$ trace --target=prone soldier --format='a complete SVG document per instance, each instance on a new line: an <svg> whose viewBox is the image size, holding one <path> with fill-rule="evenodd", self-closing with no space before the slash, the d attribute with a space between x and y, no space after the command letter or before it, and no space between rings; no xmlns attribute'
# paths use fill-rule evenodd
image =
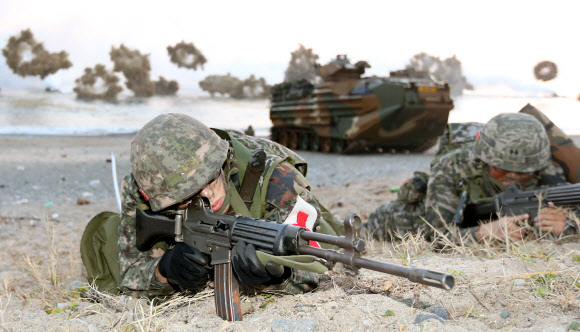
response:
<svg viewBox="0 0 580 332"><path fill-rule="evenodd" d="M131 152L132 173L125 178L122 188L123 196L123 208L119 233L119 263L121 272L120 291L143 293L147 295L165 295L175 291L186 289L195 291L203 287L209 278L208 258L194 248L182 243L164 251L161 256L153 251L142 253L135 246L135 209L150 209L155 212L187 208L194 195L208 198L214 213L227 214L236 213L280 223L285 222L295 224L302 222L309 230L335 235L342 233L341 226L310 192L305 176L294 166L304 164L300 158L287 149L283 149L285 156L261 153L263 160L254 161L251 149L270 144L274 145L271 150L282 149L275 143L239 134L218 131L221 136L193 118L180 114L163 114L152 120L138 132L132 143ZM282 267L276 264L263 264L257 259L254 246L241 241L233 250L233 267L241 283L250 286L283 284L284 289L293 292L308 291L318 284L317 274ZM292 218L305 220L288 220Z"/></svg>
<svg viewBox="0 0 580 332"><path fill-rule="evenodd" d="M435 238L435 230L448 234L443 222L459 224L462 218L462 212L466 205L475 205L490 201L494 195L503 192L506 186L515 183L528 190L557 185L566 184L562 169L551 162L550 144L544 128L539 121L532 116L520 113L503 113L491 119L477 134L474 142L455 149L443 155L438 155L432 163L430 176L421 172L415 172L414 176L401 187L398 200L379 207L369 216L369 220L363 227L377 238L391 240L396 233L417 232L421 231L430 239ZM521 240L527 230L521 222L529 218L528 213L512 216L507 216L493 220L482 220L480 226L475 219L464 224L471 226L458 229L460 236L477 241L494 238L517 240ZM538 231L549 233L556 236L578 233L578 225L563 210L545 206L531 222ZM427 225L424 220L428 221L432 226Z"/></svg>
<svg viewBox="0 0 580 332"><path fill-rule="evenodd" d="M136 135L131 144L131 173L124 178L122 186L122 211L120 216L111 213L98 215L88 225L81 242L81 254L89 275L101 289L115 293L119 291L137 296L155 297L169 295L177 291L200 291L210 279L211 266L207 255L181 241L170 247L166 242L159 242L150 250L141 253L136 246L136 210L146 210L171 216L188 207L195 196L209 200L211 211L220 214L238 215L305 227L309 230L335 236L344 234L344 226L325 209L310 192L309 185L305 177L307 163L299 156L288 149L268 140L249 136L233 131L212 130L193 118L182 114L162 114L147 123ZM259 261L254 245L239 241L232 250L232 266L241 284L245 286L271 287L293 293L309 291L318 285L319 274L287 267L277 263ZM116 239L114 252L119 255L111 261L110 238ZM118 229L118 234L112 234L111 228Z"/></svg>

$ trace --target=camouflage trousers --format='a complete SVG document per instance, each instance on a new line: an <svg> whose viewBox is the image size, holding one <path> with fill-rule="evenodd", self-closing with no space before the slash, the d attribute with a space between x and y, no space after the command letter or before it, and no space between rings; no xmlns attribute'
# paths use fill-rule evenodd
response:
<svg viewBox="0 0 580 332"><path fill-rule="evenodd" d="M424 221L420 218L424 216L425 210L424 201L410 203L401 201L389 202L381 206L371 213L367 222L363 226L367 234L372 235L375 239L391 241L399 238L404 234L408 232L415 234L424 226Z"/></svg>

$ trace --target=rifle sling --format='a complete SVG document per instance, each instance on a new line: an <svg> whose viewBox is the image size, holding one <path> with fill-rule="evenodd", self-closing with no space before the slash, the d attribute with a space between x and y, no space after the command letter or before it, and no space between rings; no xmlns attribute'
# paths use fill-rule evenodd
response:
<svg viewBox="0 0 580 332"><path fill-rule="evenodd" d="M273 262L281 265L299 270L316 273L324 273L328 271L327 267L317 260L317 257L310 255L300 255L280 256L276 256L259 251L256 251L256 255L261 263L265 266L267 262Z"/></svg>
<svg viewBox="0 0 580 332"><path fill-rule="evenodd" d="M231 206L235 212L242 215L246 217L252 218L253 217L250 212L248 208L244 203L242 199L231 181L228 181L228 192L230 195L230 202Z"/></svg>
<svg viewBox="0 0 580 332"><path fill-rule="evenodd" d="M262 148L254 150L252 157L248 161L247 167L240 186L240 196L243 201L248 209L252 206L255 190L259 183L263 171L265 166L266 154Z"/></svg>

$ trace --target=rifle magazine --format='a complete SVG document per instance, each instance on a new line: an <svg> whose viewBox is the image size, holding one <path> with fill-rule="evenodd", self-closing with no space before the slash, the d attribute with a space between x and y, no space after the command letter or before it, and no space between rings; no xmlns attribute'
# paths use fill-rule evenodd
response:
<svg viewBox="0 0 580 332"><path fill-rule="evenodd" d="M222 319L230 321L242 321L242 312L241 307L239 285L232 269L231 263L225 263L223 264L218 264L214 266L215 302L216 312Z"/></svg>

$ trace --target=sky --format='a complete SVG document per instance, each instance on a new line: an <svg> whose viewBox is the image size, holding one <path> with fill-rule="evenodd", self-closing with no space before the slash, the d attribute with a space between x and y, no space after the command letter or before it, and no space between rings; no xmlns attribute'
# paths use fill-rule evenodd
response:
<svg viewBox="0 0 580 332"><path fill-rule="evenodd" d="M580 91L580 51L577 45L577 34L580 30L580 1L421 1L311 1L252 1L190 1L167 0L162 2L123 0L76 1L60 0L0 0L0 48L4 47L10 37L29 27L37 40L42 42L49 52L67 51L74 66L48 77L43 81L36 77L23 79L13 74L6 64L4 57L0 57L0 88L49 86L66 91L72 90L75 79L81 76L85 68L101 63L112 69L109 53L112 46L117 47L122 43L128 47L150 55L152 80L160 75L178 81L182 90L199 90L197 83L208 75L229 73L244 79L251 74L266 78L269 84L281 83L292 52L302 44L320 56L319 62L324 64L339 54L347 54L352 62L366 60L371 66L366 75L388 76L389 71L403 68L414 54L424 52L442 59L455 55L462 62L464 75L478 88L501 84L520 90L550 90L562 95L576 97ZM192 42L209 59L204 68L196 71L179 68L170 62L166 48L181 41ZM558 64L559 74L555 81L539 82L534 78L533 67L542 60L549 60Z"/></svg>

